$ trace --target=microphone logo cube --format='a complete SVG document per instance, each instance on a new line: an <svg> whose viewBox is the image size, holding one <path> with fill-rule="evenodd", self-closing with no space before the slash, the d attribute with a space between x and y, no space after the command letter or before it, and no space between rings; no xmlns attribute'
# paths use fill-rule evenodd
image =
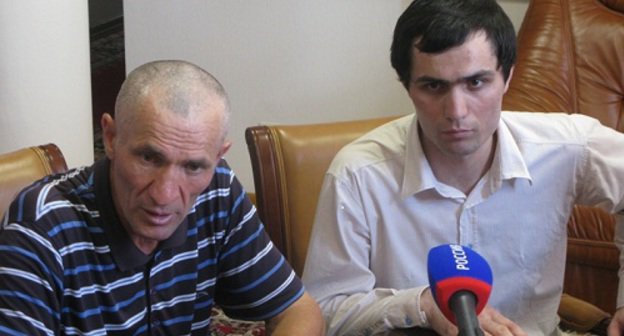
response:
<svg viewBox="0 0 624 336"><path fill-rule="evenodd" d="M456 268L458 270L468 271L470 270L468 266L468 259L466 255L466 253L464 249L461 245L448 245L451 249L453 256L455 260Z"/></svg>
<svg viewBox="0 0 624 336"><path fill-rule="evenodd" d="M493 280L492 271L486 260L480 255L469 247L453 244L445 244L433 248L429 251L427 267L430 286L434 298L438 306L442 312L451 322L455 323L455 317L450 306L451 299L453 295L461 291L466 291L474 294L476 301L476 314L480 313L485 306L489 297Z"/></svg>

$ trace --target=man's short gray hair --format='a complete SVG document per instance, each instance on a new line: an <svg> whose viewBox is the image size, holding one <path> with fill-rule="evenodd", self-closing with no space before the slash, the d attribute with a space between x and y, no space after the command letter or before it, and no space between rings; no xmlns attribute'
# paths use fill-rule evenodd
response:
<svg viewBox="0 0 624 336"><path fill-rule="evenodd" d="M115 107L116 119L123 124L131 121L133 113L127 112L138 107L146 97L155 98L152 94L157 93L158 103L175 113L186 117L193 105L211 103L210 99L220 98L224 106L224 116L223 135L224 139L229 127L230 104L226 91L216 78L203 69L192 63L180 60L161 60L147 63L140 66L130 72L122 85L116 100Z"/></svg>

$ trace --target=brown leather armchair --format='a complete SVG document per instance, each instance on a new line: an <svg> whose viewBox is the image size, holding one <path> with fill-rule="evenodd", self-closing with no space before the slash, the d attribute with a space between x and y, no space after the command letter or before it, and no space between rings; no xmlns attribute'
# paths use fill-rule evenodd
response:
<svg viewBox="0 0 624 336"><path fill-rule="evenodd" d="M286 257L298 275L302 274L321 184L326 170L337 151L349 142L373 128L397 117L383 117L385 118L318 124L257 126L246 129L246 140L251 158L254 177L256 204L260 216L275 245ZM563 327L575 331L605 334L609 314L589 303L564 293L559 311ZM596 232L593 228L585 229L579 225L579 232L569 232L570 245L578 245L579 249L568 249L567 268L573 267L590 283L597 284L603 279L594 269L603 265L579 263L579 258L590 261L601 254L596 252L604 245L613 245L612 240L592 239L578 240L578 233ZM574 275L568 277L566 272L566 281L565 288L572 287L581 288L582 297L594 297L596 288L567 284L578 281ZM594 254L585 256L582 249L592 249ZM607 270L610 277L617 273ZM576 208L574 217L581 208ZM607 265L608 270L615 265ZM590 226L591 222L583 222Z"/></svg>
<svg viewBox="0 0 624 336"><path fill-rule="evenodd" d="M585 113L620 131L624 131L623 105L624 77L624 0L531 0L518 37L519 57L510 88L504 99L504 109L527 111L563 111L571 113ZM246 139L251 159L259 214L275 244L283 252L298 274L302 272L319 191L324 174L335 154L342 146L369 130L395 117L377 119L310 125L282 125L249 127L246 131ZM615 296L617 289L618 252L613 242L615 221L613 216L597 209L576 205L568 227L568 252L563 297L559 311L563 327L578 331L604 334L609 315L615 311Z"/></svg>
<svg viewBox="0 0 624 336"><path fill-rule="evenodd" d="M9 153L0 154L0 220L14 198L20 190L36 180L50 174L63 172L67 170L67 166L63 155L60 149L53 143L48 144L23 148Z"/></svg>
<svg viewBox="0 0 624 336"><path fill-rule="evenodd" d="M308 125L257 126L248 128L245 135L251 159L255 186L256 206L268 232L274 243L289 261L298 275L302 274L309 238L321 185L326 171L331 161L339 149L349 142L375 127L391 120L396 117L385 117L387 118Z"/></svg>
<svg viewBox="0 0 624 336"><path fill-rule="evenodd" d="M509 90L504 98L504 109L526 111L535 111L579 113L595 117L604 124L622 132L624 131L624 0L534 0L530 3L518 36L518 59ZM564 288L565 292L591 303L609 313L614 313L618 280L617 274L619 253L613 241L615 224L615 217L596 208L576 206L568 225L568 249ZM584 321L563 320L572 324L582 324Z"/></svg>

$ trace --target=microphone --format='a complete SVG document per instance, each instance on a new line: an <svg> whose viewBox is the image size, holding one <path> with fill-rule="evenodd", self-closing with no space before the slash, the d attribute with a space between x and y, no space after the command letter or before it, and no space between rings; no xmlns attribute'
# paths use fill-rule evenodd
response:
<svg viewBox="0 0 624 336"><path fill-rule="evenodd" d="M428 277L434 300L446 318L456 325L459 330L459 336L468 336L472 335L483 336L484 334L479 325L477 316L484 308L491 292L492 278L492 271L485 259L473 250L465 246L450 244L446 244L435 247L429 251L427 263Z"/></svg>

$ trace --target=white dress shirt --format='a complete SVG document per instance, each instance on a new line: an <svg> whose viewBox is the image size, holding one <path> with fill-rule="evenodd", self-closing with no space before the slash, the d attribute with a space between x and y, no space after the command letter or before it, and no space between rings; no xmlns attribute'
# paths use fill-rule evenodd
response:
<svg viewBox="0 0 624 336"><path fill-rule="evenodd" d="M327 319L329 335L373 335L392 329L424 325L419 306L420 293L428 286L427 269L427 253L433 246L454 243L471 247L487 260L493 271L493 285L489 304L522 327L530 335L548 335L555 332L558 324L557 311L562 290L566 254L567 222L574 204L596 205L612 213L624 210L624 135L602 125L596 120L585 116L552 113L503 112L496 134L498 142L491 167L468 195L437 180L422 150L414 114L393 121L376 129L342 149L331 164L322 186L303 277L307 289L319 302ZM617 305L624 305L621 282ZM624 240L621 220L616 239Z"/></svg>

